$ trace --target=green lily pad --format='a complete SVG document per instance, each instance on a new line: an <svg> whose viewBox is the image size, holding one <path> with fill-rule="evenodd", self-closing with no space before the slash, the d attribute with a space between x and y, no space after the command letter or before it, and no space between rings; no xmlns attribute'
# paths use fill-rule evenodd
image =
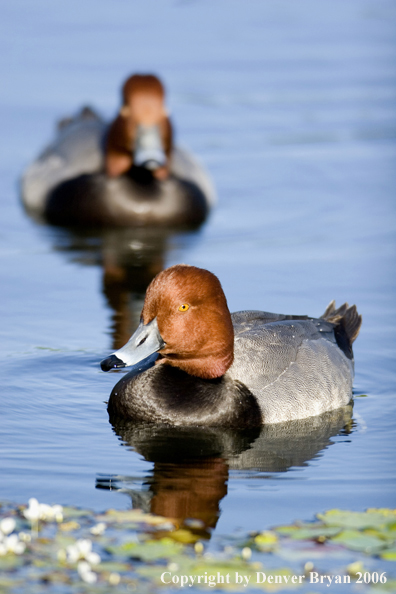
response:
<svg viewBox="0 0 396 594"><path fill-rule="evenodd" d="M324 526L320 527L315 525L309 528L299 528L290 534L291 538L301 540L314 540L323 539L323 540L334 537L342 530L338 527L330 527Z"/></svg>
<svg viewBox="0 0 396 594"><path fill-rule="evenodd" d="M24 565L25 561L23 556L19 556L12 554L8 554L0 558L0 571L7 571L15 569Z"/></svg>
<svg viewBox="0 0 396 594"><path fill-rule="evenodd" d="M189 530L183 529L179 529L173 531L169 533L168 537L175 541L185 544L192 544L198 541L199 540L199 536L195 535L191 532Z"/></svg>
<svg viewBox="0 0 396 594"><path fill-rule="evenodd" d="M388 549L384 550L380 553L380 557L387 560L392 561L396 561L396 547L395 547Z"/></svg>
<svg viewBox="0 0 396 594"><path fill-rule="evenodd" d="M113 561L104 561L106 562L102 562L96 567L100 571L106 571L112 573L122 573L127 571L131 569L130 565L126 563L117 562Z"/></svg>
<svg viewBox="0 0 396 594"><path fill-rule="evenodd" d="M182 551L183 545L169 538L163 538L157 541L153 540L149 540L142 543L132 542L126 543L120 546L109 547L108 551L117 556L125 556L140 559L146 562L153 561L159 559L170 559Z"/></svg>
<svg viewBox="0 0 396 594"><path fill-rule="evenodd" d="M317 514L317 517L321 520L328 526L338 526L344 529L349 528L355 529L380 528L387 525L393 525L396 518L396 510L382 509L370 509L365 512L356 512L339 510L335 509L336 510L330 510L322 514Z"/></svg>
<svg viewBox="0 0 396 594"><path fill-rule="evenodd" d="M71 536L68 535L63 533L57 533L55 537L55 541L56 545L60 548L66 548L66 547L75 543L76 539Z"/></svg>
<svg viewBox="0 0 396 594"><path fill-rule="evenodd" d="M256 536L254 539L254 544L259 550L266 551L273 550L277 546L278 542L278 537L275 532L269 531L264 531Z"/></svg>
<svg viewBox="0 0 396 594"><path fill-rule="evenodd" d="M74 520L69 520L71 521L64 522L59 524L59 529L64 532L72 532L77 530L80 528L80 524Z"/></svg>
<svg viewBox="0 0 396 594"><path fill-rule="evenodd" d="M357 575L366 565L368 554L380 556L381 560L370 559L370 567L363 572L386 572L387 582L383 584L361 584L362 594L377 588L387 592L396 591L392 562L396 560L396 513L392 510L376 509L365 512L353 512L334 510L318 515L321 521L296 523L247 535L217 536L212 556L205 552L203 545L194 541L198 538L187 529L178 529L167 520L138 510L118 511L111 510L102 514L74 508L64 508L65 518L63 524L41 522L39 532L30 532L30 524L21 517L21 507L14 504L8 504L0 510L0 518L14 515L23 528L27 542L26 550L21 556L10 554L0 558L0 590L6 594L25 591L31 594L42 594L43 588L65 594L107 594L111 593L126 594L132 589L142 594L154 594L165 589L171 591L179 590L181 583L165 583L161 577L165 571L167 581L175 576L190 576L195 579L194 590L247 592L254 590L285 592L300 585L291 579L299 574L308 562L319 567L326 560L326 573ZM77 564L69 564L65 548L79 539L94 540L94 548L103 561L92 568L98 580L91 584L83 582L77 570ZM99 536L92 536L91 529L100 521L105 521L107 529ZM214 576L214 587L204 583L205 576ZM262 562L270 560L274 569L263 568ZM249 558L252 549L254 558Z"/></svg>
<svg viewBox="0 0 396 594"><path fill-rule="evenodd" d="M81 518L85 516L89 516L90 514L91 513L87 510L66 506L63 509L62 513L64 520L74 519L77 518Z"/></svg>
<svg viewBox="0 0 396 594"><path fill-rule="evenodd" d="M274 530L278 533L282 535L290 535L294 533L295 531L299 530L299 527L296 525L287 525L283 526L275 527Z"/></svg>
<svg viewBox="0 0 396 594"><path fill-rule="evenodd" d="M340 544L350 549L371 554L377 554L381 549L385 548L386 544L383 540L374 536L370 536L356 530L344 530L332 539L333 544L334 543Z"/></svg>
<svg viewBox="0 0 396 594"><path fill-rule="evenodd" d="M170 520L167 518L162 517L144 513L139 510L135 510L119 511L111 509L106 512L106 514L98 516L97 520L99 521L121 523L123 524L129 522L139 524L147 524L151 525L156 526L163 524L169 524Z"/></svg>

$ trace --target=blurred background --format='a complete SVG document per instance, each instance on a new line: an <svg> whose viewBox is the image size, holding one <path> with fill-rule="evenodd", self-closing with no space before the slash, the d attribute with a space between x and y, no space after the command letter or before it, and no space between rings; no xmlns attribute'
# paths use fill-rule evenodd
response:
<svg viewBox="0 0 396 594"><path fill-rule="evenodd" d="M304 517L330 507L361 509L394 505L396 274L396 219L395 215L396 115L396 5L390 0L248 0L133 0L13 1L0 8L0 128L0 242L2 389L2 442L0 498L23 502L32 496L49 503L76 504L98 509L131 507L131 497L149 506L158 467L151 436L139 438L109 426L105 403L120 374L102 374L98 363L134 329L150 274L180 261L210 269L220 278L231 310L252 309L319 316L330 301L357 303L364 325L355 346L356 371L354 416L293 429L298 456L284 450L283 436L252 436L245 440L215 435L216 451L208 450L209 463L186 471L193 483L208 476L220 476L211 505L219 531L251 529ZM202 228L153 238L147 231L129 234L79 235L34 222L24 212L19 199L19 179L24 169L53 137L56 121L89 104L110 121L119 110L121 82L133 72L153 72L163 79L178 144L189 147L210 171L219 202ZM121 261L132 281L107 291L103 259ZM250 448L255 454L253 462L237 456ZM125 494L105 488L112 480ZM308 430L310 447L302 447ZM166 445L169 436L154 436Z"/></svg>

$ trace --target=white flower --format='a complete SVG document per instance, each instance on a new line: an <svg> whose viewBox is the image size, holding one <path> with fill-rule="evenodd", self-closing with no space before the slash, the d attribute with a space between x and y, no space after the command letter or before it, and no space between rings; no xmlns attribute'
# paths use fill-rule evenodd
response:
<svg viewBox="0 0 396 594"><path fill-rule="evenodd" d="M6 546L7 546L8 552L12 552L18 555L22 554L25 550L26 549L26 545L22 542L19 539L17 534L10 534L12 535L8 536L5 542Z"/></svg>
<svg viewBox="0 0 396 594"><path fill-rule="evenodd" d="M75 545L70 545L66 547L67 561L72 564L76 563L80 558L80 553L78 547Z"/></svg>
<svg viewBox="0 0 396 594"><path fill-rule="evenodd" d="M91 534L96 535L102 535L106 529L106 524L102 522L101 522L97 524L90 529Z"/></svg>
<svg viewBox="0 0 396 594"><path fill-rule="evenodd" d="M244 547L242 550L241 555L244 560L247 561L251 558L252 554L252 552L250 548L248 547Z"/></svg>
<svg viewBox="0 0 396 594"><path fill-rule="evenodd" d="M91 569L90 564L85 561L81 561L78 563L77 570L79 575L84 582L89 583L91 584L96 582L97 580L97 576Z"/></svg>
<svg viewBox="0 0 396 594"><path fill-rule="evenodd" d="M12 534L4 538L0 544L0 556L4 556L8 553L13 553L19 555L25 551L26 547L24 543L20 541L17 534Z"/></svg>
<svg viewBox="0 0 396 594"><path fill-rule="evenodd" d="M11 550L16 546L19 541L17 534L13 534L9 536L4 541L8 549Z"/></svg>
<svg viewBox="0 0 396 594"><path fill-rule="evenodd" d="M78 563L77 570L79 574L89 572L87 571L91 571L91 568L88 562L84 561L82 561Z"/></svg>
<svg viewBox="0 0 396 594"><path fill-rule="evenodd" d="M51 506L46 504L39 504L40 510L40 519L48 521L56 520L58 522L63 522L63 510L62 506L58 505Z"/></svg>
<svg viewBox="0 0 396 594"><path fill-rule="evenodd" d="M59 523L63 521L63 507L60 505L53 505L52 508L54 514L55 520Z"/></svg>
<svg viewBox="0 0 396 594"><path fill-rule="evenodd" d="M88 539L80 539L74 544L68 546L66 550L68 562L73 564L80 560L85 560L94 565L100 564L101 560L100 556L96 553L92 551L92 542Z"/></svg>
<svg viewBox="0 0 396 594"><path fill-rule="evenodd" d="M16 524L14 519L12 518L4 518L0 523L0 531L5 535L7 535L14 531Z"/></svg>
<svg viewBox="0 0 396 594"><path fill-rule="evenodd" d="M88 539L80 539L76 542L76 546L77 546L79 551L80 551L81 558L85 558L92 550L92 541Z"/></svg>
<svg viewBox="0 0 396 594"><path fill-rule="evenodd" d="M24 512L24 517L33 522L34 521L42 520L45 521L51 521L55 520L58 522L63 522L63 510L62 506L58 505L51 506L47 504L41 504L34 498L30 498L28 504L29 502L29 506Z"/></svg>
<svg viewBox="0 0 396 594"><path fill-rule="evenodd" d="M204 550L204 547L202 543L203 542L197 541L194 546L195 553L198 555L200 555L202 554Z"/></svg>
<svg viewBox="0 0 396 594"><path fill-rule="evenodd" d="M32 498L28 501L29 506L23 513L23 514L25 518L31 521L35 521L39 519L40 513L39 504L37 500L38 499Z"/></svg>
<svg viewBox="0 0 396 594"><path fill-rule="evenodd" d="M91 552L86 556L86 560L92 565L97 565L101 563L101 558L99 554L95 552Z"/></svg>
<svg viewBox="0 0 396 594"><path fill-rule="evenodd" d="M48 519L52 517L53 516L52 511L52 509L50 505L43 503L44 504L39 504L39 518L42 520Z"/></svg>
<svg viewBox="0 0 396 594"><path fill-rule="evenodd" d="M15 547L13 552L18 555L19 555L23 554L26 549L26 545L23 542L19 541Z"/></svg>

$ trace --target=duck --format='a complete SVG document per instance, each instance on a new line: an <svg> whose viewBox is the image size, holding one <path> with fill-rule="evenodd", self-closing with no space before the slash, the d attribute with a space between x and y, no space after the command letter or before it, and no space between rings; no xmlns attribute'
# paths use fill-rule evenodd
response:
<svg viewBox="0 0 396 594"><path fill-rule="evenodd" d="M219 279L208 270L184 264L177 264L160 272L148 286L138 328L126 344L101 362L102 371L111 371L132 365L132 370L121 378L112 390L108 403L108 412L112 423L114 419L162 425L249 428L313 417L348 405L352 398L352 386L354 375L354 361L352 345L359 333L362 321L355 305L344 304L337 308L333 300L319 318L302 315L285 315L252 310L240 311L231 314Z"/></svg>
<svg viewBox="0 0 396 594"><path fill-rule="evenodd" d="M173 125L166 109L164 85L155 74L133 74L123 83L121 106L115 119L109 125L93 108L85 107L74 117L62 119L58 124L55 138L25 170L21 178L21 198L26 211L33 217L56 225L72 227L168 227L199 226L207 217L216 200L216 194L210 177L197 158L186 149L175 146Z"/></svg>

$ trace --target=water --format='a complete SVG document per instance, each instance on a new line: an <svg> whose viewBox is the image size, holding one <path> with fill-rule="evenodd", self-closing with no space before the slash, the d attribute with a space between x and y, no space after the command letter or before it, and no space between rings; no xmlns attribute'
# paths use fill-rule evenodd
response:
<svg viewBox="0 0 396 594"><path fill-rule="evenodd" d="M259 0L137 2L120 0L114 6L103 0L61 3L39 0L35 4L17 1L2 7L0 61L2 75L0 167L0 265L2 316L1 475L0 498L23 502L33 495L43 502L81 505L100 510L110 507L126 509L133 503L162 513L188 507L218 534L261 528L302 518L331 507L358 509L395 505L396 382L395 349L396 313L395 118L395 5L387 0L356 0L331 2ZM159 269L182 261L209 269L220 277L232 311L247 309L320 315L331 299L356 303L364 323L355 347L356 374L354 416L321 420L295 427L287 436L269 428L260 436L223 432L188 434L139 434L109 425L105 403L120 374L102 374L98 362L126 339L136 323L147 283ZM179 141L194 151L210 169L220 201L206 225L196 232L157 237L142 232L79 237L29 221L18 202L18 176L51 137L55 120L90 102L110 119L117 109L120 82L133 71L155 71L164 79ZM192 458L180 461L180 451L190 451Z"/></svg>

